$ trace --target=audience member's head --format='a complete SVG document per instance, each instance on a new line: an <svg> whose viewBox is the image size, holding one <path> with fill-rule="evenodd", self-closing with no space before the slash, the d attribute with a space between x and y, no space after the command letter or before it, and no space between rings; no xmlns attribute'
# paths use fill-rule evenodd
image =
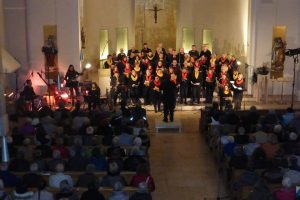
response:
<svg viewBox="0 0 300 200"><path fill-rule="evenodd" d="M60 159L61 158L61 154L59 150L54 150L52 154L53 159Z"/></svg>
<svg viewBox="0 0 300 200"><path fill-rule="evenodd" d="M110 162L108 168L108 173L111 175L115 175L120 173L119 167L117 163L115 162Z"/></svg>
<svg viewBox="0 0 300 200"><path fill-rule="evenodd" d="M292 187L292 182L290 178L289 177L285 177L284 179L283 177L282 184L283 187L288 189Z"/></svg>
<svg viewBox="0 0 300 200"><path fill-rule="evenodd" d="M289 135L289 141L296 141L298 137L298 135L294 132L290 132Z"/></svg>
<svg viewBox="0 0 300 200"><path fill-rule="evenodd" d="M240 135L244 135L246 130L245 129L244 127L240 126L238 129L238 134Z"/></svg>
<svg viewBox="0 0 300 200"><path fill-rule="evenodd" d="M58 163L55 168L57 173L63 173L64 171L64 164L60 163Z"/></svg>
<svg viewBox="0 0 300 200"><path fill-rule="evenodd" d="M146 182L141 182L138 184L138 188L137 192L140 193L148 193L148 186Z"/></svg>
<svg viewBox="0 0 300 200"><path fill-rule="evenodd" d="M39 171L39 167L37 163L32 163L30 166L30 172L33 173L37 173Z"/></svg>
<svg viewBox="0 0 300 200"><path fill-rule="evenodd" d="M96 170L96 166L93 164L88 164L86 167L86 173L94 173Z"/></svg>
<svg viewBox="0 0 300 200"><path fill-rule="evenodd" d="M142 139L140 137L136 137L133 142L134 146L141 146L142 144Z"/></svg>
<svg viewBox="0 0 300 200"><path fill-rule="evenodd" d="M278 124L274 126L273 131L275 134L280 134L282 131L282 126L279 124Z"/></svg>
<svg viewBox="0 0 300 200"><path fill-rule="evenodd" d="M120 140L118 136L114 136L116 137L113 137L112 141L112 145L115 147L116 147L120 146L120 142L119 144Z"/></svg>
<svg viewBox="0 0 300 200"><path fill-rule="evenodd" d="M136 172L138 174L146 174L150 173L150 168L148 163L142 163L138 165Z"/></svg>

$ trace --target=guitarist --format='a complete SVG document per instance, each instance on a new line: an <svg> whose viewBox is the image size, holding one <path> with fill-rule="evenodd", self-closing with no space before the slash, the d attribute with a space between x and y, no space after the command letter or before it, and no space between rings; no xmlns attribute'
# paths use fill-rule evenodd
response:
<svg viewBox="0 0 300 200"><path fill-rule="evenodd" d="M66 83L66 87L69 87L71 96L73 100L74 94L74 89L75 91L76 96L79 96L78 82L77 79L79 75L80 77L83 73L84 72L80 73L75 70L73 65L71 65L73 64L69 65L69 67L65 76Z"/></svg>
<svg viewBox="0 0 300 200"><path fill-rule="evenodd" d="M35 95L34 88L32 86L32 82L29 78L28 80L26 80L24 89L23 90L20 94L20 95L25 101L26 102L30 102L31 106L31 108L34 104L34 100L36 97L36 93Z"/></svg>

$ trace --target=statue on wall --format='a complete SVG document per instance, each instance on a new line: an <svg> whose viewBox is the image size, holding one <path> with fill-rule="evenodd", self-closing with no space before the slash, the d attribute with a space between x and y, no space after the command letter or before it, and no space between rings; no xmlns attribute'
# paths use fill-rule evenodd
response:
<svg viewBox="0 0 300 200"><path fill-rule="evenodd" d="M286 44L282 39L281 37L275 37L273 42L272 53L272 68L271 66L272 71L276 73L277 72L282 72L284 69L285 54Z"/></svg>
<svg viewBox="0 0 300 200"><path fill-rule="evenodd" d="M44 53L45 57L45 71L48 73L45 73L50 75L48 76L55 77L55 74L53 74L57 71L56 60L57 55L58 51L56 45L55 38L53 35L49 35L46 41L45 42L44 46L42 48L42 52Z"/></svg>
<svg viewBox="0 0 300 200"><path fill-rule="evenodd" d="M54 67L55 65L55 58L58 52L58 51L56 47L55 40L53 35L49 35L48 39L45 42L44 46L42 48L42 52L44 53L46 60L46 67Z"/></svg>

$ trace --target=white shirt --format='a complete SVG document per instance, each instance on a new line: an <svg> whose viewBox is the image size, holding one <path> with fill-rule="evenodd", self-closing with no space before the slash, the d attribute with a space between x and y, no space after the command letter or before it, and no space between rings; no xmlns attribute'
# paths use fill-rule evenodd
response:
<svg viewBox="0 0 300 200"><path fill-rule="evenodd" d="M71 176L63 174L64 173L58 173L51 175L49 178L49 186L51 187L60 188L60 185L61 181L66 180L67 180L68 184L72 187L73 187L73 181L71 177Z"/></svg>
<svg viewBox="0 0 300 200"><path fill-rule="evenodd" d="M41 190L39 195L39 192L38 191L34 193L33 198L33 200L54 200L53 194L45 190ZM40 196L40 199L39 197Z"/></svg>

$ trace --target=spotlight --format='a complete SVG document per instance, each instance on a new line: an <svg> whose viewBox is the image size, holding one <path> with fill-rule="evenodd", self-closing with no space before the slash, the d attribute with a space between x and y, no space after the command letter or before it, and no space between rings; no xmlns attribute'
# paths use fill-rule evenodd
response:
<svg viewBox="0 0 300 200"><path fill-rule="evenodd" d="M241 65L241 61L238 60L237 63L237 65Z"/></svg>
<svg viewBox="0 0 300 200"><path fill-rule="evenodd" d="M86 63L85 68L86 69L92 68L90 67L92 66L91 63Z"/></svg>

